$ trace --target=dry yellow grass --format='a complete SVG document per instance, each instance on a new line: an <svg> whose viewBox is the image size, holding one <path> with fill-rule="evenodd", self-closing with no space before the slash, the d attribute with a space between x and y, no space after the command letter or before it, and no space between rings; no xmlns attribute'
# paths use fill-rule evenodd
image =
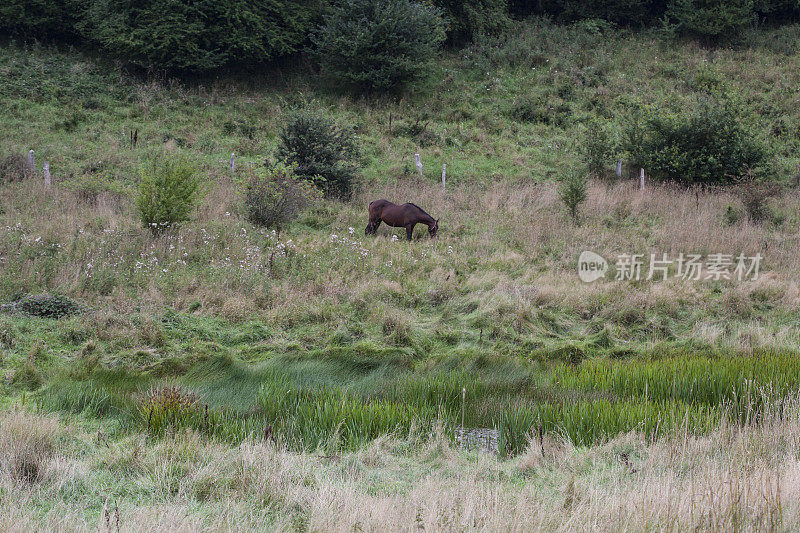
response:
<svg viewBox="0 0 800 533"><path fill-rule="evenodd" d="M308 217L322 222L321 229L295 228L276 239L247 225L237 217L234 187L226 177L210 187L196 220L168 238L155 239L139 227L130 204L78 203L73 193L57 188L48 193L31 181L0 188L4 210L0 222L6 245L0 245L0 272L24 287L68 291L103 307L124 312L172 307L182 311L197 303L201 311L237 321L253 318L270 321L289 329L298 323L337 323L357 309L365 316L411 314L424 301L447 311L449 302L476 308L483 321L500 325L514 320L524 328L535 320L537 309L547 308L568 314L577 336L584 321L597 316L624 335L632 335L631 324L647 329L649 316L681 323L680 331L661 332L653 325L650 343L677 335L737 347L791 346L799 339L797 327L783 320L765 320L764 310L783 317L800 302L800 257L796 252L800 243L800 198L794 190L774 201L771 208L782 216L779 223L725 222L726 206L740 208L737 198L729 192L689 190L650 184L643 193L630 183L591 183L580 226L571 223L558 199L555 184L497 182L485 185L452 184L445 193L436 185L410 178L363 187L349 203L328 202ZM608 280L586 285L576 277L577 256L584 250L597 251L612 263L619 254L644 254L646 270L650 253L676 258L680 253L764 255L759 281L669 281L631 283ZM381 196L398 202L414 200L441 220L441 233L435 241L393 242L385 225L376 238L363 238L367 203ZM45 243L59 245L59 261L47 262Z"/></svg>
<svg viewBox="0 0 800 533"><path fill-rule="evenodd" d="M0 503L0 528L4 531L117 531L117 514L120 531L232 531L250 529L333 531L442 531L465 530L490 531L774 531L791 530L800 520L800 467L796 459L800 451L800 426L797 400L789 399L783 407L772 409L759 426L724 425L702 438L677 431L653 443L632 432L591 448L579 448L557 438L534 439L528 452L511 461L499 461L490 455L464 453L439 440L422 446L383 437L359 452L330 457L290 452L252 440L232 448L188 432L153 442L137 434L109 443L105 436L69 429L50 418L14 411L0 416L4 432L3 458L18 452L20 440L45 431L53 447L50 455L40 458L45 476L22 484L4 469L0 481L4 495ZM96 496L78 498L78 490Z"/></svg>

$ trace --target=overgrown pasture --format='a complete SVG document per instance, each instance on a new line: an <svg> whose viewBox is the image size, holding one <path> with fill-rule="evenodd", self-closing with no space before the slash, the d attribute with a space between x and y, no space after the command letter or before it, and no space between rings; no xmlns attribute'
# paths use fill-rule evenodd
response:
<svg viewBox="0 0 800 533"><path fill-rule="evenodd" d="M484 39L439 61L429 87L396 99L345 96L313 79L302 67L251 79L223 78L185 82L135 75L81 52L3 43L0 58L0 264L0 490L21 502L19 509L0 503L0 527L113 528L118 513L122 529L232 528L271 525L283 529L395 528L529 530L534 523L545 529L581 530L603 519L609 530L666 528L779 529L799 511L791 503L795 465L800 293L800 198L796 189L800 116L792 101L797 82L796 27L755 31L740 48L706 49L692 42L663 41L659 34L532 20L501 41ZM686 187L649 180L640 191L632 163L615 141L587 184L585 202L571 215L560 199L558 180L586 166L589 132L599 122L612 140L623 138L634 109L651 106L677 114L711 84L739 94L737 102L765 151L775 191L755 200L736 187ZM350 126L363 155L352 197L321 199L278 230L252 225L242 207L249 169L273 158L279 129L289 109L309 107ZM716 278L705 267L697 280L682 278L673 264L664 279L616 280L614 269L592 284L579 280L578 256L592 250L612 263L625 253L674 257L685 254L761 257L760 271L744 280ZM179 157L197 166L201 200L185 221L155 233L144 226L135 206L144 167ZM377 236L364 236L369 201L415 202L441 221L435 240L418 226L415 241L404 241L404 230L381 227ZM496 437L496 455L458 449L465 430ZM41 162L50 162L53 186L45 188ZM37 168L25 169L27 151L34 148ZM622 179L613 175L617 157L625 158Z"/></svg>

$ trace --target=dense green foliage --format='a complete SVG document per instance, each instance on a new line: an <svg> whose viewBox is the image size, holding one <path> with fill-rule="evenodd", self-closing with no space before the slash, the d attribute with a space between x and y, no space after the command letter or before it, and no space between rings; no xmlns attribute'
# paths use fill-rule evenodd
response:
<svg viewBox="0 0 800 533"><path fill-rule="evenodd" d="M636 165L645 168L651 177L658 180L673 181L684 184L704 184L729 183L749 171L765 171L769 164L767 149L743 123L742 112L734 98L713 92L700 94L694 107L677 111L673 111L659 107L649 107L634 115L627 127L625 145Z"/></svg>
<svg viewBox="0 0 800 533"><path fill-rule="evenodd" d="M127 0L59 0L55 2L20 0L12 0L0 6L0 26L22 35L48 39L53 37L78 36L101 47L109 55L138 66L180 70L203 71L231 64L263 64L299 50L320 13L322 1L305 2L296 0L261 0L254 2L235 0L190 2L183 0L147 0L143 2Z"/></svg>
<svg viewBox="0 0 800 533"><path fill-rule="evenodd" d="M567 21L591 18L599 18L623 24L637 24L658 18L664 11L667 0L608 0L600 2L589 0L541 0L537 2L528 2L520 0L511 0L510 5L511 11L518 16L539 15L546 15L551 16L558 20Z"/></svg>
<svg viewBox="0 0 800 533"><path fill-rule="evenodd" d="M437 0L433 3L442 9L444 17L447 23L449 39L454 42L459 43L472 41L477 36L481 34L493 34L498 33L505 29L509 21L507 0Z"/></svg>
<svg viewBox="0 0 800 533"><path fill-rule="evenodd" d="M367 91L397 91L426 76L438 49L445 37L444 26L437 8L410 0L344 0L331 9L320 28L312 38L315 47L313 53L325 74L342 83Z"/></svg>
<svg viewBox="0 0 800 533"><path fill-rule="evenodd" d="M25 38L86 42L100 47L107 55L137 66L178 71L207 71L230 65L262 66L307 48L317 58L324 70L335 78L362 89L377 90L397 89L423 76L446 33L450 43L464 44L489 35L497 35L509 27L511 17L543 16L562 22L581 20L604 21L634 27L662 27L678 34L696 37L710 43L735 37L746 27L760 20L782 23L800 17L800 4L795 0L612 0L597 2L586 0L541 0L533 3L516 0L435 0L431 2L400 1L334 0L259 0L255 2L236 0L190 2L186 0L147 0L141 3L130 0L9 0L0 4L0 29ZM309 44L309 35L316 31L315 36Z"/></svg>
<svg viewBox="0 0 800 533"><path fill-rule="evenodd" d="M200 195L200 185L197 170L190 162L180 159L166 158L161 161L152 164L143 168L136 205L142 223L155 234L162 232L175 224L189 220L192 211L195 207Z"/></svg>
<svg viewBox="0 0 800 533"><path fill-rule="evenodd" d="M210 70L230 63L243 64L263 63L280 56L296 51L304 39L316 11L315 4L291 0L275 0L252 2L237 0L190 2L179 0L151 0L144 2L125 0L115 0L108 2L91 2L79 26L83 34L97 42L112 54L140 66L185 70Z"/></svg>
<svg viewBox="0 0 800 533"><path fill-rule="evenodd" d="M75 25L81 13L84 0L4 0L0 5L0 29L4 29L23 36L34 36L42 38L65 37L75 33Z"/></svg>
<svg viewBox="0 0 800 533"><path fill-rule="evenodd" d="M354 131L338 126L335 121L317 111L306 109L299 109L290 114L279 134L279 143L276 154L280 160L295 166L295 173L298 177L314 183L331 195L345 196L349 194L359 167L360 152Z"/></svg>
<svg viewBox="0 0 800 533"><path fill-rule="evenodd" d="M678 31L710 40L717 40L726 36L733 35L754 21L753 0L672 0L666 15L675 21Z"/></svg>
<svg viewBox="0 0 800 533"><path fill-rule="evenodd" d="M247 219L253 224L258 226L275 228L279 230L318 198L317 190L311 183L296 177L293 166L287 166L280 163L270 167L257 167L249 170L247 180L244 186L243 201Z"/></svg>
<svg viewBox="0 0 800 533"><path fill-rule="evenodd" d="M705 37L723 37L722 28L736 30L760 17L781 23L800 14L800 5L794 0L608 0L599 2L590 0L540 0L536 2L521 0L510 0L509 7L512 14L518 17L534 15L546 15L560 21L568 21L592 18L599 18L625 25L640 26L645 24L658 25L665 19L683 26L684 30Z"/></svg>

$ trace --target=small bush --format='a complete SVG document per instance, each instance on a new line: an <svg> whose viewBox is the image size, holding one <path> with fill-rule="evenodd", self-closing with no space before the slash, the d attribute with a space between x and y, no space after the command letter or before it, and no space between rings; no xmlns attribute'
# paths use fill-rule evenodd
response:
<svg viewBox="0 0 800 533"><path fill-rule="evenodd" d="M308 110L298 110L288 116L285 125L279 135L279 144L276 154L278 159L289 165L294 165L294 172L297 177L311 182L323 189L329 195L345 196L349 194L359 167L360 150L354 132L340 127L335 122L319 112Z"/></svg>
<svg viewBox="0 0 800 533"><path fill-rule="evenodd" d="M36 317L57 319L80 313L82 310L82 306L73 300L67 297L59 295L46 295L33 296L22 299L17 303L16 307L23 312Z"/></svg>
<svg viewBox="0 0 800 533"><path fill-rule="evenodd" d="M748 168L757 175L763 174L768 168L769 155L765 146L742 122L743 113L734 99L724 93L714 92L700 95L695 104L675 113L661 108L649 108L635 112L625 129L624 148L630 153L634 166L645 168L654 180L671 181L687 185L730 183Z"/></svg>
<svg viewBox="0 0 800 533"><path fill-rule="evenodd" d="M574 221L577 223L579 215L579 208L585 202L587 195L588 182L586 177L583 173L577 172L572 172L565 177L562 182L559 189L559 197L569 212Z"/></svg>
<svg viewBox="0 0 800 533"><path fill-rule="evenodd" d="M322 25L311 37L315 47L313 53L323 72L337 81L364 91L397 91L426 76L441 44L445 38L444 24L438 9L428 4L409 0L345 0L332 6Z"/></svg>
<svg viewBox="0 0 800 533"><path fill-rule="evenodd" d="M196 168L187 161L179 159L166 159L142 170L140 187L136 205L142 223L156 235L176 224L189 220L191 213L200 197L200 191Z"/></svg>
<svg viewBox="0 0 800 533"><path fill-rule="evenodd" d="M294 167L278 164L274 166L251 169L244 187L243 198L247 219L255 225L280 229L319 198L319 192L311 183L296 177L294 173Z"/></svg>

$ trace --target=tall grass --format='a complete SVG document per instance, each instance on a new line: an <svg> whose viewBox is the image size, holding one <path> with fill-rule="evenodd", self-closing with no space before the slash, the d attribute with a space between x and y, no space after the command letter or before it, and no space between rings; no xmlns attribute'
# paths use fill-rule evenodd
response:
<svg viewBox="0 0 800 533"><path fill-rule="evenodd" d="M675 358L655 359L610 360L602 358L584 361L576 369L562 364L554 367L554 377L557 383L564 388L608 392L618 399L641 399L659 402L676 401L705 406L723 406L742 416L797 390L800 380L800 361L794 353L766 352L757 356L739 356L701 357L683 356Z"/></svg>

